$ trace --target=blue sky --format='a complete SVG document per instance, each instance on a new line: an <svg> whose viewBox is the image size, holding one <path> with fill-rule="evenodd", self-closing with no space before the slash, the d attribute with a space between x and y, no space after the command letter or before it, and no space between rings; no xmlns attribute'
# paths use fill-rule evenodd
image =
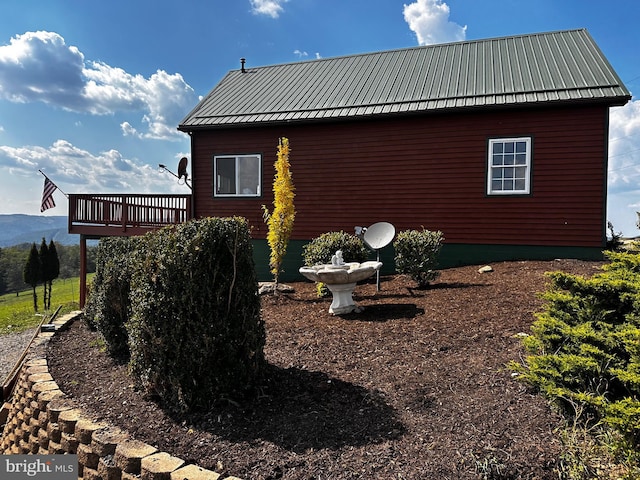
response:
<svg viewBox="0 0 640 480"><path fill-rule="evenodd" d="M3 2L0 13L0 214L19 213L39 215L43 178L37 171L41 168L65 193L189 193L188 188L157 168L162 162L175 171L180 157L190 155L189 139L175 128L202 96L206 95L227 72L240 67L239 58L246 57L248 67L439 43L586 27L633 95L640 91L640 1L622 0L610 3L593 0L382 0L114 0L101 2L85 0L23 0L19 2ZM640 97L634 97L628 105L611 111L608 219L626 236L640 235L635 223L640 201ZM47 215L67 215L67 202L61 192L55 192L56 207L46 211Z"/></svg>

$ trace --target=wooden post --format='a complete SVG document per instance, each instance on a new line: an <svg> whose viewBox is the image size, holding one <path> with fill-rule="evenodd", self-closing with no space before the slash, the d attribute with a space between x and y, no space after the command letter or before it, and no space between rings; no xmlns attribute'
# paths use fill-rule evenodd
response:
<svg viewBox="0 0 640 480"><path fill-rule="evenodd" d="M129 222L128 215L128 203L127 198L126 196L122 196L122 231L125 232L127 228L128 220Z"/></svg>
<svg viewBox="0 0 640 480"><path fill-rule="evenodd" d="M81 309L85 307L87 286L86 278L87 262L86 235L80 233L80 285L79 304Z"/></svg>

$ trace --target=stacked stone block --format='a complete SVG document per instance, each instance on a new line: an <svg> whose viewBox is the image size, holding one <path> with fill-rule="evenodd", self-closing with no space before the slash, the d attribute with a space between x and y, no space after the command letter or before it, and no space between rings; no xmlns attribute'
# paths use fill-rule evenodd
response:
<svg viewBox="0 0 640 480"><path fill-rule="evenodd" d="M219 474L194 465L185 465L184 460L159 451L152 446L130 438L126 432L102 422L93 420L80 409L76 403L62 392L50 374L44 355L33 353L43 349L32 348L25 361L15 385L11 400L3 405L0 422L0 454L76 454L78 458L78 477L85 480L219 480ZM52 333L40 333L37 342L41 345L51 337ZM75 316L70 316L57 323L60 328L67 322L74 320ZM226 480L241 480L235 477L226 477Z"/></svg>

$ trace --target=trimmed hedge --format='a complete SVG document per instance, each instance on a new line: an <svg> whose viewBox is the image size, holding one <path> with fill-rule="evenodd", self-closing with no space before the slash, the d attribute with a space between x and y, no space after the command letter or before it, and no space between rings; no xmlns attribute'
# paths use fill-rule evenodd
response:
<svg viewBox="0 0 640 480"><path fill-rule="evenodd" d="M113 238L102 240L98 248L97 269L86 312L87 320L99 330L112 354L128 353L130 370L137 386L148 395L159 397L167 408L180 411L206 409L219 400L242 397L256 386L264 366L265 328L260 316L260 302L248 224L244 218L209 218L159 230L137 238Z"/></svg>
<svg viewBox="0 0 640 480"><path fill-rule="evenodd" d="M127 326L131 356L130 367L139 384L148 394L160 396L166 405L181 410L206 409L221 398L232 398L243 395L255 385L264 365L265 328L260 316L260 304L248 224L244 218L229 218L212 218L194 221L146 235L133 256L132 299L132 316Z"/></svg>
<svg viewBox="0 0 640 480"><path fill-rule="evenodd" d="M396 272L408 275L416 282L419 287L424 288L428 286L430 282L434 280L438 277L439 273L436 269L438 264L438 259L444 239L442 232L438 231L431 231L423 229L422 231L414 230L406 230L398 233L394 241Z"/></svg>
<svg viewBox="0 0 640 480"><path fill-rule="evenodd" d="M130 280L132 272L130 258L137 241L136 237L109 237L101 240L96 250L96 271L91 284L91 289L85 309L85 319L91 327L97 329L105 341L109 354L115 358L127 360L129 356L128 337L125 326L131 315L130 294Z"/></svg>

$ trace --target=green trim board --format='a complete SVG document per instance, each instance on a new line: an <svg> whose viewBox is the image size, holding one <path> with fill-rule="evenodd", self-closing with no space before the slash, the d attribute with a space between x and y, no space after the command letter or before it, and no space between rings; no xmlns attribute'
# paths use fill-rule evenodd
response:
<svg viewBox="0 0 640 480"><path fill-rule="evenodd" d="M588 260L604 260L602 248L584 247L550 246L524 245L491 245L469 244L445 244L440 255L440 268L447 268L493 262L527 260L552 260L558 258Z"/></svg>
<svg viewBox="0 0 640 480"><path fill-rule="evenodd" d="M457 244L445 244L442 248L439 261L439 269L470 265L483 264L493 262L527 260L552 260L558 258L566 258L597 261L604 259L601 248L583 247L520 245ZM306 281L298 271L303 264L303 247L311 240L291 240L284 258L280 278L281 282ZM273 276L269 270L269 261L270 251L266 240L253 239L253 255L258 281L273 281ZM381 274L386 275L395 274L394 247L390 245L380 250L380 260L383 264ZM371 260L376 260L376 253L372 251L370 255Z"/></svg>

